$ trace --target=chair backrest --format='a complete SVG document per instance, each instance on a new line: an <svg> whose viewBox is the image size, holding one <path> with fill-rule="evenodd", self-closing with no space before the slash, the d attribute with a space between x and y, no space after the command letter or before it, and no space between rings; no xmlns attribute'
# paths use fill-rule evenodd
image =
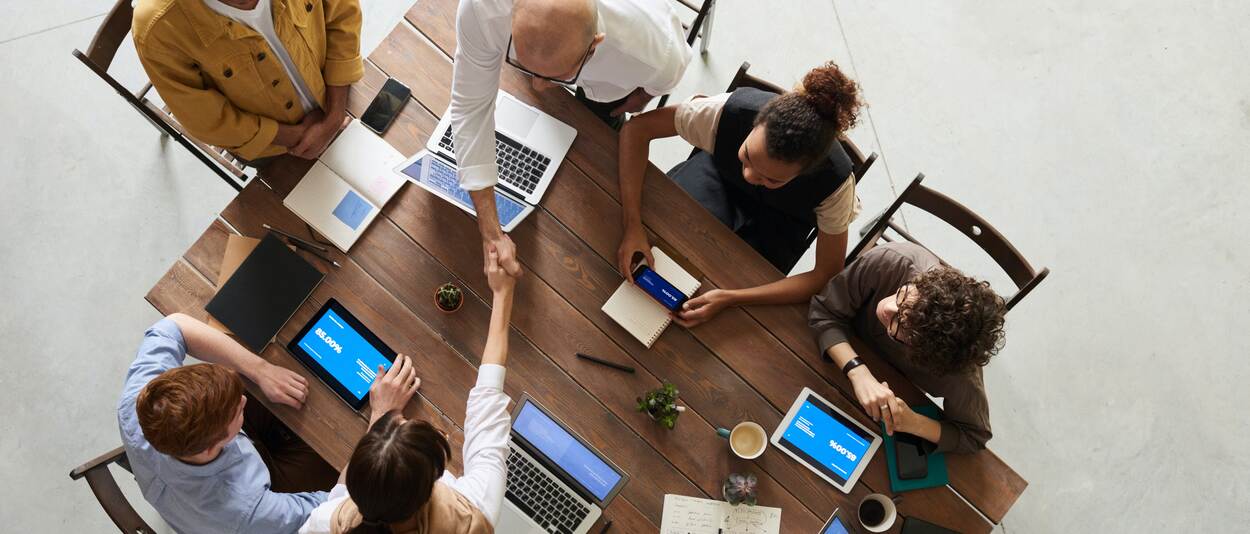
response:
<svg viewBox="0 0 1250 534"><path fill-rule="evenodd" d="M101 506L121 532L128 534L156 534L131 505L121 490L109 469L109 465L116 464L129 471L124 448L118 447L72 470L69 475L72 480L85 479Z"/></svg>
<svg viewBox="0 0 1250 534"><path fill-rule="evenodd" d="M953 199L921 184L924 175L920 173L879 217L848 256L847 263L854 261L859 255L872 249L882 240L887 229L893 230L908 241L924 246L904 229L893 224L892 217L904 203L912 205L937 217L969 238L988 254L1009 277L1017 288L1017 292L1005 301L1008 311L1021 300L1049 274L1048 267L1037 271L1018 250L996 229L984 219Z"/></svg>
<svg viewBox="0 0 1250 534"><path fill-rule="evenodd" d="M687 44L692 46L694 42L698 37L703 28L702 27L704 23L708 18L715 4L716 0L703 0L698 6L690 0L677 0L677 2L695 13L695 18L691 24L687 27Z"/></svg>
<svg viewBox="0 0 1250 534"><path fill-rule="evenodd" d="M77 49L73 50L72 54L117 92L129 104L141 114L164 135L172 137L236 190L241 190L240 183L248 180L240 162L225 151L191 138L166 110L157 107L144 97L151 88L150 82L137 94L128 89L108 72L119 48L131 30L133 15L132 0L118 0L105 17L85 53Z"/></svg>

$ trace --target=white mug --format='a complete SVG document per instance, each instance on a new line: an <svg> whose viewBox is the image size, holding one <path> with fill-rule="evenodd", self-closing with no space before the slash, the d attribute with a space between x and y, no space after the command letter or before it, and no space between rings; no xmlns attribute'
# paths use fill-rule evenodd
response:
<svg viewBox="0 0 1250 534"><path fill-rule="evenodd" d="M753 422L745 421L735 425L732 431L721 428L717 428L717 434L721 437L729 440L731 451L740 458L750 460L761 456L768 446L768 436L763 427ZM740 450L742 442L757 444L752 450Z"/></svg>
<svg viewBox="0 0 1250 534"><path fill-rule="evenodd" d="M897 516L897 509L893 500L883 494L875 493L867 496L862 500L857 508L856 515L857 521L868 531L874 533L881 533L890 529L896 520ZM878 502L884 508L884 515L882 520L878 524L870 525L865 523L861 514L864 504L870 500Z"/></svg>

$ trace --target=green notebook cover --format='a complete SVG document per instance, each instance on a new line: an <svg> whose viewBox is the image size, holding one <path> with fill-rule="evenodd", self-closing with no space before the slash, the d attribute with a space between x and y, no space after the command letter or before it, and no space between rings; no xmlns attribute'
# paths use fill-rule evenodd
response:
<svg viewBox="0 0 1250 534"><path fill-rule="evenodd" d="M904 480L900 479L898 475L894 437L885 433L884 423L881 428L884 441L883 446L885 450L891 489L894 493L946 485L949 481L944 454L935 452L928 453L928 476L922 479ZM941 419L939 409L931 404L921 406L913 406L912 409L916 412L934 419Z"/></svg>

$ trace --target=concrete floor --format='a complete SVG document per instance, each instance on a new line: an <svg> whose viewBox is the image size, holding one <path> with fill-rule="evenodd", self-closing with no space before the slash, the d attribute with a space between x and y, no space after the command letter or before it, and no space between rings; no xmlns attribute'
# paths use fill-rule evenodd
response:
<svg viewBox="0 0 1250 534"><path fill-rule="evenodd" d="M1243 382L1250 374L1250 305L1250 249L1240 237L1250 215L1235 206L1250 193L1245 177L1250 161L1250 73L1238 66L1250 51L1244 27L1250 6L1241 2L905 2L721 0L708 57L692 65L676 97L719 91L744 59L762 76L789 85L818 62L832 58L856 76L870 105L851 139L883 156L861 185L865 222L921 171L928 185L959 199L994 223L1029 257L1054 273L1009 316L1008 346L986 370L996 436L990 445L1032 484L1003 523L1006 532L1228 532L1250 525L1250 461L1242 451L1250 432L1240 413L1250 401ZM0 109L1 184L7 201L0 218L7 239L0 241L0 337L9 343L0 373L4 426L0 447L5 484L0 487L0 523L10 532L108 532L113 530L85 487L66 478L69 468L118 444L112 406L140 334L157 316L141 297L231 198L231 191L178 146L160 141L155 131L68 54L86 45L109 3L105 0L0 3L0 79L9 82ZM988 277L993 271L971 246L921 213L905 212L908 228L967 271ZM366 0L367 42L376 42L404 9L404 0ZM689 149L667 142L654 150L654 160L666 168ZM759 33L760 21L772 21L773 31ZM132 58L119 68L137 76Z"/></svg>

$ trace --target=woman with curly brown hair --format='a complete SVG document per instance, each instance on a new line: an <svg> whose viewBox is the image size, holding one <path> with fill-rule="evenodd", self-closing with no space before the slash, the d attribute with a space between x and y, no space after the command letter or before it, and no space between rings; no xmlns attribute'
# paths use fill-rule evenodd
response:
<svg viewBox="0 0 1250 534"><path fill-rule="evenodd" d="M938 451L971 452L983 448L991 436L988 407L981 370L1003 345L1005 303L986 282L975 280L944 264L928 250L911 243L882 244L863 254L812 299L808 318L822 352L846 373L864 410L875 420L884 421L888 433L907 432L937 444ZM944 419L939 422L914 412L890 390L888 383L880 382L859 359L848 341L852 333L929 395L944 398Z"/></svg>
<svg viewBox="0 0 1250 534"><path fill-rule="evenodd" d="M678 105L661 108L630 119L621 130L619 167L624 233L618 249L618 269L629 280L636 254L652 260L648 240L641 221L642 193L650 140L679 136L699 150L691 158L669 171L670 178L782 272L788 272L808 248L808 234L817 230L815 268L811 271L752 288L713 289L688 301L676 315L677 322L688 327L704 322L730 305L804 303L844 266L848 227L859 211L851 162L837 138L855 124L860 101L856 84L830 62L808 71L797 88L781 95L748 87L720 95L695 97Z"/></svg>

